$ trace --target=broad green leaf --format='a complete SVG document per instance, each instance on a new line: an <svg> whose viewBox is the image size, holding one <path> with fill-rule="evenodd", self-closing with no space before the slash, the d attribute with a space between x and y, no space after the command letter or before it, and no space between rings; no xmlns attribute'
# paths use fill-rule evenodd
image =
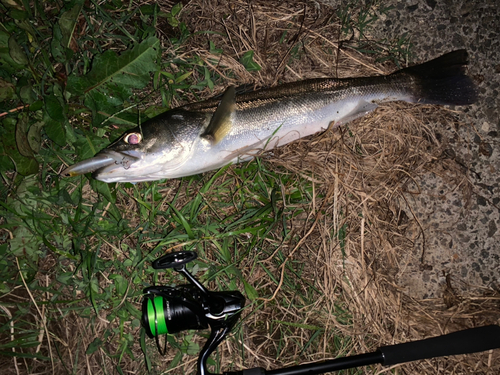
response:
<svg viewBox="0 0 500 375"><path fill-rule="evenodd" d="M73 51L69 47L77 20L82 8L83 3L79 1L70 10L63 13L58 22L53 27L53 37L50 44L52 55L58 62L64 63L72 57Z"/></svg>
<svg viewBox="0 0 500 375"><path fill-rule="evenodd" d="M10 55L9 43L9 39L10 35L2 30L0 30L0 67L6 70L12 74L23 68L23 64L18 64Z"/></svg>
<svg viewBox="0 0 500 375"><path fill-rule="evenodd" d="M182 8L182 4L180 3L176 3L172 8L171 12L166 15L167 21L173 28L178 27L180 23L178 19L176 17L180 12Z"/></svg>
<svg viewBox="0 0 500 375"><path fill-rule="evenodd" d="M116 89L116 85L131 89L135 88L139 89L145 87L148 83L150 79L149 73L157 68L155 61L158 55L159 45L159 41L156 37L151 37L129 50L118 56L114 51L109 50L95 57L91 71L85 77L84 81L74 78L69 81L68 85L86 85L84 92L88 94L95 90L104 90L109 93Z"/></svg>
<svg viewBox="0 0 500 375"><path fill-rule="evenodd" d="M95 352L102 346L103 342L98 336L92 343L90 343L86 351L86 354L89 355L93 354Z"/></svg>
<svg viewBox="0 0 500 375"><path fill-rule="evenodd" d="M104 197L108 202L115 203L116 199L116 191L112 191L110 188L110 184L104 183L104 182L92 179L90 183L94 191L95 191L103 195Z"/></svg>
<svg viewBox="0 0 500 375"><path fill-rule="evenodd" d="M38 171L38 162L33 157L26 157L21 154L17 148L15 130L16 125L12 118L5 118L3 122L3 128L1 132L2 136L1 141L2 145L1 150L4 156L8 157L13 162L18 173L25 176L39 172Z"/></svg>
<svg viewBox="0 0 500 375"><path fill-rule="evenodd" d="M92 110L94 117L94 124L98 124L121 110L124 102L129 100L133 93L132 90L144 88L150 82L150 73L157 69L156 61L159 51L159 39L151 37L118 56L114 51L109 50L94 58L91 71L83 77L69 76L67 87L70 92L77 95L85 94L85 105Z"/></svg>
<svg viewBox="0 0 500 375"><path fill-rule="evenodd" d="M245 292L248 298L252 301L258 298L258 293L253 286L249 284L246 280L243 279L244 286Z"/></svg>
<svg viewBox="0 0 500 375"><path fill-rule="evenodd" d="M184 339L182 346L181 344L181 351L189 355L196 355L199 353L200 347L199 349L199 344L195 342L194 342L189 336Z"/></svg>
<svg viewBox="0 0 500 375"><path fill-rule="evenodd" d="M36 94L33 90L33 88L30 83L21 86L19 90L19 96L23 102L27 104L31 104L35 102L36 98Z"/></svg>
<svg viewBox="0 0 500 375"><path fill-rule="evenodd" d="M14 36L11 36L8 43L10 55L13 60L18 64L19 64L23 66L28 64L28 59L24 51L20 45L16 41Z"/></svg>
<svg viewBox="0 0 500 375"><path fill-rule="evenodd" d="M65 124L67 120L65 114L65 110L63 104L61 103L62 99L57 97L54 95L47 95L44 99L45 105L45 109L44 118L45 126L44 128L46 133L50 139L60 146L64 146L66 143Z"/></svg>
<svg viewBox="0 0 500 375"><path fill-rule="evenodd" d="M0 102L1 102L13 99L16 97L15 88L13 84L1 78L0 79Z"/></svg>
<svg viewBox="0 0 500 375"><path fill-rule="evenodd" d="M121 275L117 274L111 274L108 279L114 280L114 284L116 288L118 295L123 296L124 296L127 290L128 284L127 280Z"/></svg>
<svg viewBox="0 0 500 375"><path fill-rule="evenodd" d="M20 154L26 157L33 157L34 155L33 151L30 146L27 136L28 128L29 124L28 123L28 117L25 113L21 113L18 118L16 126L16 144Z"/></svg>
<svg viewBox="0 0 500 375"><path fill-rule="evenodd" d="M27 138L27 140L31 149L36 153L40 152L41 146L41 131L45 124L44 123L40 121L35 123L31 125L28 131Z"/></svg>
<svg viewBox="0 0 500 375"><path fill-rule="evenodd" d="M72 272L65 272L61 273L56 277L57 281L65 285L70 285L70 283L74 276L74 273Z"/></svg>
<svg viewBox="0 0 500 375"><path fill-rule="evenodd" d="M41 243L40 239L37 238L33 233L23 226L19 226L13 233L13 238L10 242L10 249L13 255L18 256L24 256L26 255L32 259L37 259L38 256L37 251Z"/></svg>
<svg viewBox="0 0 500 375"><path fill-rule="evenodd" d="M63 63L66 61L65 54L65 48L62 43L63 36L62 33L60 26L56 23L53 28L53 36L50 44L51 48L51 52L56 61Z"/></svg>
<svg viewBox="0 0 500 375"><path fill-rule="evenodd" d="M44 129L48 137L54 142L60 146L64 146L66 143L65 131L64 127L62 123L54 120L47 115L44 118L45 125Z"/></svg>
<svg viewBox="0 0 500 375"><path fill-rule="evenodd" d="M62 122L65 121L64 108L58 97L54 95L49 95L44 98L45 106L46 111L53 120Z"/></svg>
<svg viewBox="0 0 500 375"><path fill-rule="evenodd" d="M254 52L255 51L250 50L245 53L240 59L240 63L244 66L247 71L260 71L261 69L260 65L256 62L253 60Z"/></svg>
<svg viewBox="0 0 500 375"><path fill-rule="evenodd" d="M180 3L175 4L172 8L171 13L174 17L178 15L182 9L182 3L178 2Z"/></svg>
<svg viewBox="0 0 500 375"><path fill-rule="evenodd" d="M43 101L39 100L37 100L30 105L29 110L33 112L40 110L43 106L44 105Z"/></svg>
<svg viewBox="0 0 500 375"><path fill-rule="evenodd" d="M68 48L70 44L79 15L83 6L83 1L77 1L71 10L64 12L61 16L58 23L62 34L62 38L61 42L64 47Z"/></svg>

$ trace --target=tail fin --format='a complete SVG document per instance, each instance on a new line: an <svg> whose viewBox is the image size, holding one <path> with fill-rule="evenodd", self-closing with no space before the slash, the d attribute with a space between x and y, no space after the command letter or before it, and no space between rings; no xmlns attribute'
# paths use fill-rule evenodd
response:
<svg viewBox="0 0 500 375"><path fill-rule="evenodd" d="M471 78L466 75L466 69L468 53L464 50L457 50L422 64L400 70L392 74L411 75L415 80L415 85L413 93L413 101L421 103L432 104L461 105L466 105L474 103L477 99L477 92L476 87Z"/></svg>

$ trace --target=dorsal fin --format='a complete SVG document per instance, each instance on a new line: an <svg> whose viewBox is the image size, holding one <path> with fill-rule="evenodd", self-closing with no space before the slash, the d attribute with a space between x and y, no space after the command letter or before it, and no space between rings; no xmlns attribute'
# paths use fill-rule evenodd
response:
<svg viewBox="0 0 500 375"><path fill-rule="evenodd" d="M210 141L212 145L216 145L218 143L231 131L232 123L231 115L235 111L236 105L236 95L234 86L229 86L226 90L216 110L215 111L207 128L201 137Z"/></svg>

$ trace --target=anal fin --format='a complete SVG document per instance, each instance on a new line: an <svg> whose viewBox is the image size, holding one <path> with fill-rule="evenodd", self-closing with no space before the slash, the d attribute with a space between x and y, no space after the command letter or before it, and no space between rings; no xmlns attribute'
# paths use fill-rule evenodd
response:
<svg viewBox="0 0 500 375"><path fill-rule="evenodd" d="M345 124L358 118L362 117L375 110L379 106L375 103L362 100L358 104L353 110L335 122L334 125L336 127Z"/></svg>

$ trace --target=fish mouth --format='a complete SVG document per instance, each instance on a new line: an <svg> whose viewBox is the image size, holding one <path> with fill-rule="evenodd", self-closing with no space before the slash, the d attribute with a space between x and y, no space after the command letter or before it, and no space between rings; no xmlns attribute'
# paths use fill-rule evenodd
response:
<svg viewBox="0 0 500 375"><path fill-rule="evenodd" d="M118 168L129 169L134 162L140 159L140 157L137 152L131 151L120 151L122 152L108 150L104 150L92 158L79 162L63 170L60 174L66 177L72 177L88 173L99 174L103 172L108 172Z"/></svg>

